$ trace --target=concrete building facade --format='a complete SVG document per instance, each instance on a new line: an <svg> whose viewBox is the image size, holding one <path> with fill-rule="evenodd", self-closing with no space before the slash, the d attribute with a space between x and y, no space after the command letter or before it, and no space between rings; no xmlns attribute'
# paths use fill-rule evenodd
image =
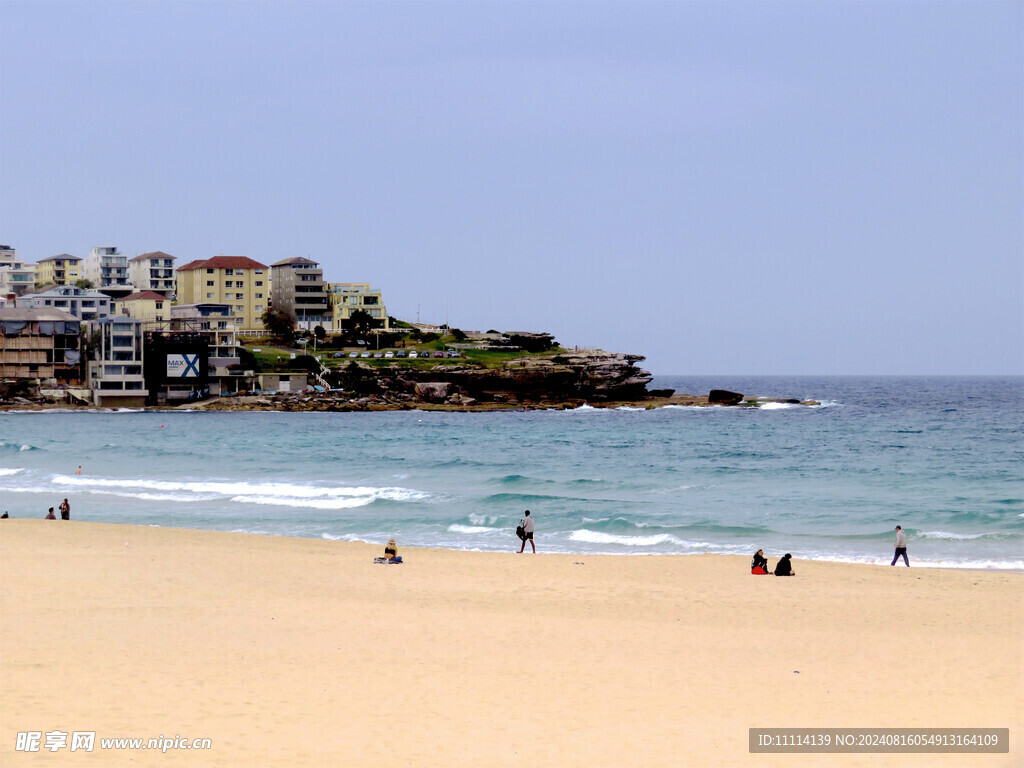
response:
<svg viewBox="0 0 1024 768"><path fill-rule="evenodd" d="M145 253L128 260L128 281L140 291L153 291L173 298L175 290L175 257L161 251Z"/></svg>
<svg viewBox="0 0 1024 768"><path fill-rule="evenodd" d="M83 271L84 278L92 282L95 289L100 289L129 285L128 274L127 256L120 253L115 246L97 246L92 249L88 257L84 260Z"/></svg>
<svg viewBox="0 0 1024 768"><path fill-rule="evenodd" d="M83 278L82 269L82 259L65 253L39 260L36 266L36 289L52 286L73 285L79 280Z"/></svg>
<svg viewBox="0 0 1024 768"><path fill-rule="evenodd" d="M332 315L331 326L332 330L342 330L344 322L356 311L363 310L384 330L389 330L389 318L383 301L382 292L371 287L370 283L329 283L328 288L331 303Z"/></svg>
<svg viewBox="0 0 1024 768"><path fill-rule="evenodd" d="M80 360L79 345L81 321L65 311L49 308L4 307L0 311L0 378L39 380L54 380L60 383L75 383L81 380L79 364Z"/></svg>
<svg viewBox="0 0 1024 768"><path fill-rule="evenodd" d="M128 317L134 318L146 323L159 322L165 322L171 318L171 300L163 294L152 291L139 291L116 301L116 313Z"/></svg>
<svg viewBox="0 0 1024 768"><path fill-rule="evenodd" d="M12 296L16 297L35 290L36 278L36 264L26 264L17 258L15 249L8 245L0 245L0 299Z"/></svg>
<svg viewBox="0 0 1024 768"><path fill-rule="evenodd" d="M87 382L95 405L105 407L143 407L146 403L148 392L145 384L144 365L143 322L137 319L119 316L113 316L86 323L87 340Z"/></svg>
<svg viewBox="0 0 1024 768"><path fill-rule="evenodd" d="M106 317L112 313L112 302L108 296L98 291L79 288L72 285L61 285L40 293L22 295L17 301L17 306L27 308L52 308L67 312L79 319L85 321Z"/></svg>
<svg viewBox="0 0 1024 768"><path fill-rule="evenodd" d="M323 278L323 271L317 262L301 257L296 257L275 262L271 267L272 305L275 309L286 311L295 316L298 329L309 330L320 324L329 329L331 323L332 313L326 285Z"/></svg>
<svg viewBox="0 0 1024 768"><path fill-rule="evenodd" d="M176 294L180 304L218 303L230 305L236 330L259 330L263 328L262 315L270 303L270 274L267 266L247 257L235 256L217 256L210 259L190 262L177 269L177 283Z"/></svg>

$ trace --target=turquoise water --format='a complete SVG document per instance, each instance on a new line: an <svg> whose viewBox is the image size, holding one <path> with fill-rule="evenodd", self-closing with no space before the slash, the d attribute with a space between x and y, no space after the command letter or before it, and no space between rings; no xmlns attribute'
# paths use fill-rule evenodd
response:
<svg viewBox="0 0 1024 768"><path fill-rule="evenodd" d="M477 413L347 413L53 412L0 414L0 505L15 517L40 517L68 496L74 519L226 530L382 543L393 534L401 545L506 551L519 548L513 530L525 508L536 516L538 551L623 554L792 552L794 557L889 563L895 524L907 529L911 564L1024 569L1024 377L978 378L659 378L653 383L688 393L722 387L753 395L813 398L822 406L781 406L765 409L685 408Z"/></svg>

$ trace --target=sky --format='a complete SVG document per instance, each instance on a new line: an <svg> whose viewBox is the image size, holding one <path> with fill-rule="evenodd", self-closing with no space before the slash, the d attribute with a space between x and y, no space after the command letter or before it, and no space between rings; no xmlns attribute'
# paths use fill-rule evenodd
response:
<svg viewBox="0 0 1024 768"><path fill-rule="evenodd" d="M28 262L65 252L83 257L96 245L115 245L130 256L161 249L184 263L221 254L247 256L267 264L296 255L318 260L330 282L368 282L382 291L390 315L474 330L547 330L562 343L644 355L654 375L967 375L1024 374L1024 2L336 2L0 2L0 239Z"/></svg>

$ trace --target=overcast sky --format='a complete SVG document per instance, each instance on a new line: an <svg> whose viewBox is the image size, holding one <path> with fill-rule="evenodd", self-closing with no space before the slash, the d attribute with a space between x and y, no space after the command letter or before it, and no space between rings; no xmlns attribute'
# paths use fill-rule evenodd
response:
<svg viewBox="0 0 1024 768"><path fill-rule="evenodd" d="M1024 6L1021 2L339 3L66 3L0 1L0 239L29 261L64 252L84 257L94 245L115 245L130 255L162 249L184 262L225 253L267 262L302 255L321 262L328 280L369 282L382 290L390 315L471 329L550 330L562 343L644 354L654 374L1024 374Z"/></svg>

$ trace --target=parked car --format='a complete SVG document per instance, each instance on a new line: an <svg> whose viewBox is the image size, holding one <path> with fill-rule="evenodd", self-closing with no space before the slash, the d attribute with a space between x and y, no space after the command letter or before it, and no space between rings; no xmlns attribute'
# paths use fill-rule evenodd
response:
<svg viewBox="0 0 1024 768"><path fill-rule="evenodd" d="M414 351L410 351L408 357L411 359L417 359L419 355L418 355L417 351L413 350Z"/></svg>
<svg viewBox="0 0 1024 768"><path fill-rule="evenodd" d="M394 358L395 356L394 352L390 351L388 351L384 353L384 357L387 358Z"/></svg>
<svg viewBox="0 0 1024 768"><path fill-rule="evenodd" d="M444 353L440 351L435 351L432 356L434 358L442 358L444 357Z"/></svg>
<svg viewBox="0 0 1024 768"><path fill-rule="evenodd" d="M449 350L447 353L447 357L452 358L458 358L462 355L459 351L453 350Z"/></svg>
<svg viewBox="0 0 1024 768"><path fill-rule="evenodd" d="M341 358L345 357L345 353L343 352L337 352L332 355L332 358Z"/></svg>
<svg viewBox="0 0 1024 768"><path fill-rule="evenodd" d="M384 355L384 353L378 351L373 353L373 358L382 358Z"/></svg>
<svg viewBox="0 0 1024 768"><path fill-rule="evenodd" d="M404 358L408 355L407 354L405 350L399 350L395 352L395 357L398 358Z"/></svg>
<svg viewBox="0 0 1024 768"><path fill-rule="evenodd" d="M362 351L359 356L362 358L369 358L371 357L371 353L367 351Z"/></svg>
<svg viewBox="0 0 1024 768"><path fill-rule="evenodd" d="M352 352L348 354L349 359L350 358L357 358L359 355L360 354L356 352Z"/></svg>

